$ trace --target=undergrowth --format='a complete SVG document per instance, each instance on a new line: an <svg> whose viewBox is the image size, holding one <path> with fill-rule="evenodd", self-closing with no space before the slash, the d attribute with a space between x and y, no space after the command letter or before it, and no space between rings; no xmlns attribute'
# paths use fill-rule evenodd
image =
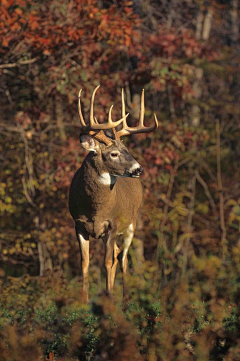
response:
<svg viewBox="0 0 240 361"><path fill-rule="evenodd" d="M165 287L156 265L147 262L138 275L129 275L128 281L129 297L128 302L123 304L120 295L120 284L117 285L117 291L111 298L105 294L98 295L87 305L82 304L80 294L80 284L78 278L67 281L63 275L56 274L43 277L31 277L27 275L21 278L8 278L2 286L2 294L0 304L0 341L0 361L24 361L32 359L34 354L34 361L43 360L140 360L153 361L194 360L232 361L240 359L239 293L239 253L235 250L233 257L223 261L209 258L191 260L191 268L181 280L171 279Z"/></svg>

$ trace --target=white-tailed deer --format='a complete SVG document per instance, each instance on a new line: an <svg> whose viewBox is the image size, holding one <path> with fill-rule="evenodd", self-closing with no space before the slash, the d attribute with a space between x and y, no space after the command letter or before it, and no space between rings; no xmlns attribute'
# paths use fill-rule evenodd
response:
<svg viewBox="0 0 240 361"><path fill-rule="evenodd" d="M139 178L143 171L140 165L130 154L119 138L125 135L154 131L159 124L154 113L155 123L149 127L144 126L144 91L142 91L139 125L135 127L128 127L126 120L128 115L125 110L124 94L122 90L122 119L112 122L111 114L113 105L109 111L108 122L100 124L94 115L94 98L99 85L93 92L90 105L90 120L88 126L83 117L81 109L81 89L79 93L78 109L80 121L83 129L80 135L80 141L83 147L89 152L81 167L76 173L71 184L69 198L69 208L74 221L81 254L81 263L83 282L83 301L88 302L88 279L89 257L89 241L91 237L96 239L102 238L105 245L105 264L107 275L106 287L109 294L113 288L119 253L122 251L121 263L123 275L123 285L127 267L127 253L133 237L136 225L137 214L142 201L142 187ZM116 240L120 234L123 240L121 247L117 246ZM120 131L115 129L121 125Z"/></svg>

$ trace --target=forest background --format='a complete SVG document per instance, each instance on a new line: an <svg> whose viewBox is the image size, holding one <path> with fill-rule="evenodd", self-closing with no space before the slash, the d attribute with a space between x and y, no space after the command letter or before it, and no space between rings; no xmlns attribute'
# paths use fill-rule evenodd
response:
<svg viewBox="0 0 240 361"><path fill-rule="evenodd" d="M0 6L0 162L1 166L0 187L0 276L1 280L0 321L0 361L51 360L202 360L240 360L239 280L240 262L240 196L239 175L240 129L239 125L240 103L239 0L140 0L136 1L72 0L66 1L2 0ZM142 180L144 191L144 201L129 258L129 300L123 311L121 304L121 278L118 272L114 302L102 294L104 278L103 263L103 245L98 240L91 243L90 290L90 306L83 306L80 299L80 257L73 224L68 209L68 190L72 177L85 155L79 144L80 125L77 113L77 94L82 87L84 114L87 119L91 93L98 84L102 84L95 102L95 113L103 122L111 104L115 104L113 117L120 117L121 88L125 89L130 126L137 122L141 89L145 88L146 118L150 122L155 111L161 124L155 133L128 137L124 142L145 170Z"/></svg>

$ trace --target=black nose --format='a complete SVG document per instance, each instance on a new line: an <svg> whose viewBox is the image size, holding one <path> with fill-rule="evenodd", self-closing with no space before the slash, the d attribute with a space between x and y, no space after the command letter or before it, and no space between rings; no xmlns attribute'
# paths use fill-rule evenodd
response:
<svg viewBox="0 0 240 361"><path fill-rule="evenodd" d="M141 167L139 167L135 169L132 174L134 176L139 176L143 174L143 168Z"/></svg>

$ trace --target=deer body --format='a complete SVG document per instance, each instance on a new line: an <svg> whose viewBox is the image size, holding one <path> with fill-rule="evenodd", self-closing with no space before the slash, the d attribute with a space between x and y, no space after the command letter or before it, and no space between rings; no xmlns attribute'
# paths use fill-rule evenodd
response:
<svg viewBox="0 0 240 361"><path fill-rule="evenodd" d="M89 153L82 166L76 173L74 177L70 188L69 205L71 214L75 221L78 228L86 237L90 236L97 239L102 237L106 230L110 230L116 234L123 233L124 229L131 224L135 224L138 211L142 201L142 186L139 178L123 178L111 176L108 172L101 172L95 168L97 160L93 159L95 154Z"/></svg>
<svg viewBox="0 0 240 361"><path fill-rule="evenodd" d="M113 288L119 253L122 252L121 264L123 273L123 282L127 269L127 253L132 241L136 225L138 211L142 201L142 186L138 178L143 172L141 166L130 154L124 144L120 141L120 137L127 134L153 131L157 126L157 120L155 116L155 125L151 127L143 126L144 99L142 94L140 117L140 126L136 128L127 127L123 92L122 96L122 118L114 123L111 119L111 106L107 124L99 124L93 114L93 108L94 98L97 87L92 96L90 112L90 125L86 125L81 112L80 96L81 90L79 94L79 115L83 130L80 139L82 145L89 153L73 178L70 188L69 199L69 206L70 212L75 222L76 235L79 242L81 257L81 264L83 280L83 301L88 302L88 279L89 257L89 238L102 238L105 245L105 265L107 273L107 292L111 292ZM120 235L122 239L122 246L118 247L117 240ZM122 129L116 132L115 128L122 123ZM112 131L113 137L106 133L106 129Z"/></svg>

